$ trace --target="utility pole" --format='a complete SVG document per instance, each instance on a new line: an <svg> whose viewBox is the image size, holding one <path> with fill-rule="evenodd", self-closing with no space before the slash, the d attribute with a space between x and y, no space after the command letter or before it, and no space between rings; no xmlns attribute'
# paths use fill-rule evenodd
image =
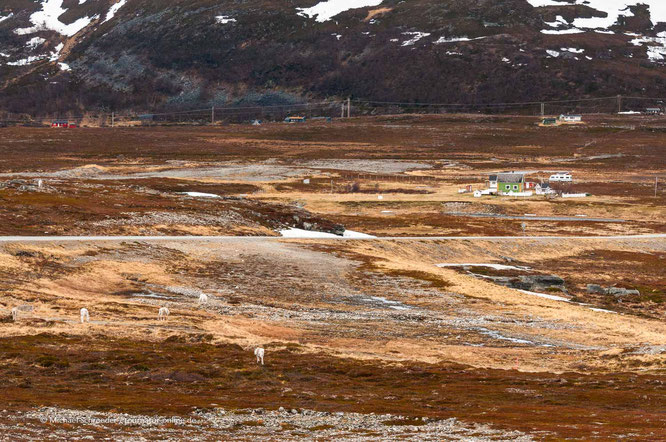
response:
<svg viewBox="0 0 666 442"><path fill-rule="evenodd" d="M211 111L211 124L215 124L215 108L216 107L212 106Z"/></svg>
<svg viewBox="0 0 666 442"><path fill-rule="evenodd" d="M115 122L115 112L112 112L111 119L111 126L113 129Z"/></svg>
<svg viewBox="0 0 666 442"><path fill-rule="evenodd" d="M344 101L341 105L341 118L344 118L345 116L345 105Z"/></svg>
<svg viewBox="0 0 666 442"><path fill-rule="evenodd" d="M618 95L617 98L618 110L618 114L622 112L622 95Z"/></svg>
<svg viewBox="0 0 666 442"><path fill-rule="evenodd" d="M544 117L545 115L545 103L542 102L541 105L541 117Z"/></svg>
<svg viewBox="0 0 666 442"><path fill-rule="evenodd" d="M347 118L351 118L351 99L352 98L348 97L347 102Z"/></svg>

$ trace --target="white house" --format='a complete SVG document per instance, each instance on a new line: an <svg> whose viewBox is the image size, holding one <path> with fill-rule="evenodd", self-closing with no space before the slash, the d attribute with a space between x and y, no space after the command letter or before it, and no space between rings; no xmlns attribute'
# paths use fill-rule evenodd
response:
<svg viewBox="0 0 666 442"><path fill-rule="evenodd" d="M536 195L543 195L556 194L555 190L552 189L548 183L537 183L535 187L535 191Z"/></svg>
<svg viewBox="0 0 666 442"><path fill-rule="evenodd" d="M498 187L498 177L495 173L495 175L490 175L489 178L489 189L497 191Z"/></svg>
<svg viewBox="0 0 666 442"><path fill-rule="evenodd" d="M549 180L555 182L571 182L573 181L572 176L569 172L559 172L550 176Z"/></svg>

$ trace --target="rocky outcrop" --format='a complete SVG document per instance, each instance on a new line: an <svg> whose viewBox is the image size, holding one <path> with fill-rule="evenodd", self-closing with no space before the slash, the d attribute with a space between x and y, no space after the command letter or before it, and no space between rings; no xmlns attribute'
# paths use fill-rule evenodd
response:
<svg viewBox="0 0 666 442"><path fill-rule="evenodd" d="M640 295L640 291L633 289L629 289L617 287L612 286L612 287L605 288L597 284L587 284L587 292L592 294L611 295L617 297L623 297L633 295Z"/></svg>
<svg viewBox="0 0 666 442"><path fill-rule="evenodd" d="M564 293L568 293L565 285L565 281L560 277L555 275L523 275L514 277L496 276L490 276L484 275L483 278L492 280L492 281L497 284L516 289L539 292L547 291L558 290Z"/></svg>

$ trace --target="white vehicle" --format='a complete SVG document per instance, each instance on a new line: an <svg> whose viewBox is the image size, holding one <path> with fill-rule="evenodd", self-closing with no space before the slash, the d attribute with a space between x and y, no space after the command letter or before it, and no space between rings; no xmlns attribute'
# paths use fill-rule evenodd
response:
<svg viewBox="0 0 666 442"><path fill-rule="evenodd" d="M561 173L557 173L550 176L549 180L553 182L571 182L573 181L572 176L570 173L566 172L559 172Z"/></svg>

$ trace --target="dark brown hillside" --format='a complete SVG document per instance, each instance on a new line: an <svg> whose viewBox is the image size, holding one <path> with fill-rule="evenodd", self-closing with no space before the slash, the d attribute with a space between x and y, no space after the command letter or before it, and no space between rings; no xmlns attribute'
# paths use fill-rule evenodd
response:
<svg viewBox="0 0 666 442"><path fill-rule="evenodd" d="M611 28L614 34L594 32L547 34L541 33L560 15L567 20L604 14L585 6L566 5L534 9L526 0L412 0L405 2L386 0L380 6L346 11L323 23L297 14L297 9L314 5L315 1L251 0L246 2L129 0L110 21L104 22L111 1L65 2L66 12L58 19L66 25L84 17L98 17L71 39L50 30L19 36L14 30L30 26L30 15L39 9L39 3L15 0L6 3L0 16L14 15L0 22L0 60L0 108L13 112L46 113L100 109L184 109L211 105L260 104L288 104L308 99L349 96L380 101L490 103L633 94L659 97L666 81L666 69L646 52L653 43L632 43L627 31L655 39L660 24L651 22L648 6L632 7L633 17L623 17ZM49 56L60 42L66 44L58 59L72 68L65 72ZM47 40L34 49L26 48L26 41L37 36ZM23 66L10 65L31 56L44 56ZM218 15L235 21L217 23ZM548 56L547 50L559 52L557 57Z"/></svg>

